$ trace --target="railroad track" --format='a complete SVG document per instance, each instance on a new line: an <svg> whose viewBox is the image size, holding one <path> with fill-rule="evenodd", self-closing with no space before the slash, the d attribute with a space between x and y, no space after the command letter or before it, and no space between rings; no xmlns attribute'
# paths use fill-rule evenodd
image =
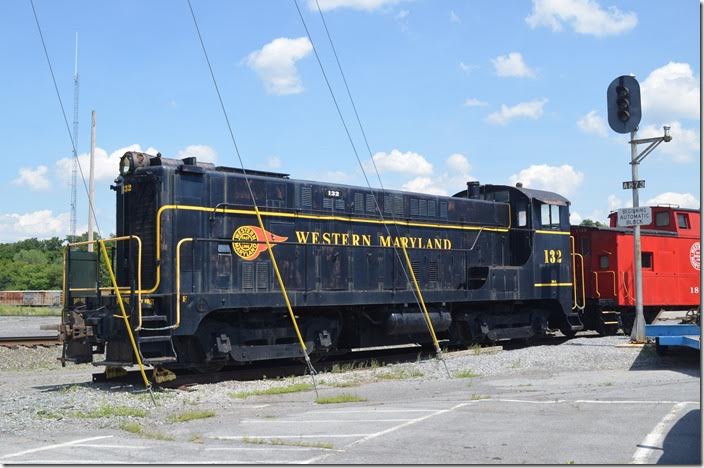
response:
<svg viewBox="0 0 704 468"><path fill-rule="evenodd" d="M60 345L60 342L58 336L20 336L0 337L0 346L14 348L22 346L25 347L50 346Z"/></svg>

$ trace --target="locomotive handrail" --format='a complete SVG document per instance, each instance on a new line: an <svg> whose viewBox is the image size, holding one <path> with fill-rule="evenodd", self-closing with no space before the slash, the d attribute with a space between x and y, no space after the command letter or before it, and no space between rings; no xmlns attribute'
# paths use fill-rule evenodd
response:
<svg viewBox="0 0 704 468"><path fill-rule="evenodd" d="M176 250L176 256L175 263L176 273L175 277L176 285L176 310L175 323L171 326L165 328L169 329L171 328L175 329L180 326L180 306L181 302L180 283L180 250L182 245L186 242L192 242L194 238L183 238L177 243Z"/></svg>
<svg viewBox="0 0 704 468"><path fill-rule="evenodd" d="M575 304L578 309L583 311L586 305L585 283L584 272L584 258L581 254L577 253L574 254L580 258L581 274L582 296L582 305ZM576 284L575 287L576 289Z"/></svg>
<svg viewBox="0 0 704 468"><path fill-rule="evenodd" d="M137 287L135 292L137 293L137 302L138 324L134 331L139 331L142 327L142 290L141 279L142 257L142 242L140 237L135 235L128 235L126 236L121 236L100 240L75 242L67 244L65 248L65 252L71 247L75 247L92 244L98 244L101 242L116 242L128 240L136 240L138 245L137 274ZM114 290L116 294L119 294L119 290L125 290L132 289L128 286L119 286L115 284L109 287L87 288L68 288L66 293L73 291L81 291L97 289L101 291L107 291ZM67 280L64 278L64 286L67 287ZM66 254L65 259L64 277L66 269ZM100 284L99 278L97 283Z"/></svg>
<svg viewBox="0 0 704 468"><path fill-rule="evenodd" d="M126 313L122 296L119 290L117 283L107 251L105 247L105 241L99 239L98 243L112 283L115 289L118 303L132 347L140 372L146 388L151 391L151 384L146 375L143 363L132 332L128 317Z"/></svg>
<svg viewBox="0 0 704 468"><path fill-rule="evenodd" d="M393 224L412 227L420 227L459 230L482 230L503 233L508 232L511 228L511 209L510 204L506 203L509 211L508 226L486 226L451 224L443 224L423 222L415 222L400 220L381 220L377 218L363 218L353 217L352 214L345 216L309 214L294 212L263 211L250 209L234 209L207 207L203 206L170 204L160 206L156 213L155 240L155 256L156 262L154 287L141 292L147 294L156 292L160 284L160 268L161 250L160 246L161 232L161 216L165 210L174 210L197 211L215 213L266 216L334 221L355 222L363 224ZM565 232L546 232L552 234L569 234Z"/></svg>
<svg viewBox="0 0 704 468"><path fill-rule="evenodd" d="M572 306L572 310L577 309L577 285L576 266L575 259L576 257L575 240L574 236L570 236L572 250L571 248L572 272L573 282L573 301L574 305Z"/></svg>

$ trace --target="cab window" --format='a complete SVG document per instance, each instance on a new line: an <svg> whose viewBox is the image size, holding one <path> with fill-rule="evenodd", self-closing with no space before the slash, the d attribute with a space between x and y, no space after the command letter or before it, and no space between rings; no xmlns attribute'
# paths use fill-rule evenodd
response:
<svg viewBox="0 0 704 468"><path fill-rule="evenodd" d="M560 225L560 205L541 204L541 216L540 221L542 226L559 227Z"/></svg>

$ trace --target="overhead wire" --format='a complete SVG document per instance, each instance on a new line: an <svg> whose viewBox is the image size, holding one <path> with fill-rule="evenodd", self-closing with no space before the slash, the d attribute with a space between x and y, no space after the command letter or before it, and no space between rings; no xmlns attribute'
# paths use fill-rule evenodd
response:
<svg viewBox="0 0 704 468"><path fill-rule="evenodd" d="M190 0L186 0L191 14L201 47L203 51L208 67L214 88L215 88L219 103L227 125L230 137L244 177L253 205L259 226L265 232L265 228L249 178L238 146L220 90L205 46L197 20ZM318 393L315 377L316 372L311 361L304 341L300 331L294 314L272 249L267 235L265 233L264 237L268 253L273 266L291 319L309 371L311 376L316 394Z"/></svg>
<svg viewBox="0 0 704 468"><path fill-rule="evenodd" d="M293 0L300 19L311 45L325 82L334 104L365 181L374 200L377 211L387 233L390 237L391 234L378 201L365 170L357 149L328 77L297 0ZM340 73L368 152L380 185L381 192L385 197L385 190L364 129L338 55L318 1L316 0L316 5L322 21ZM422 295L414 274L408 272L396 247L392 245L395 255L408 283L416 285L416 290L410 289L418 306L426 315L426 323L434 343L436 356L443 364L449 377L450 373L444 360L429 316L423 300ZM404 256L410 268L410 260L402 243ZM401 234L398 226L394 224L394 228L398 238ZM395 218L394 214L395 206L390 211L392 222Z"/></svg>

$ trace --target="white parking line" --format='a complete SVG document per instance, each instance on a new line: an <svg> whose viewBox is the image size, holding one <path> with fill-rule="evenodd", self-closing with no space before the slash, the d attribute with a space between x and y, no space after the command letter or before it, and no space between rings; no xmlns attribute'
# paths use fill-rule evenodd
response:
<svg viewBox="0 0 704 468"><path fill-rule="evenodd" d="M475 401L471 401L458 404L452 407L436 411L430 414L425 415L418 418L412 419L387 429L374 433L365 435L365 436L346 445L343 449L347 449L354 446L375 438L385 435L403 428L442 414L448 413L465 406L475 403ZM331 454L323 454L298 463L307 464L315 463L329 456Z"/></svg>
<svg viewBox="0 0 704 468"><path fill-rule="evenodd" d="M243 423L335 423L337 424L345 422L351 422L355 423L364 422L399 422L410 421L411 419L406 418L404 419L365 419L343 420L338 419L334 420L278 420L274 419L254 420L243 420L239 422Z"/></svg>
<svg viewBox="0 0 704 468"><path fill-rule="evenodd" d="M0 455L0 459L10 458L32 453L70 446L86 442L108 438L112 437L114 436L109 435L107 436L98 436L89 438L81 439L63 443L50 445L8 454L1 456Z"/></svg>
<svg viewBox="0 0 704 468"><path fill-rule="evenodd" d="M254 435L232 436L210 436L210 438L220 440L231 440L254 439L266 439L309 438L343 438L366 437L375 433L362 433L360 434L320 434L298 435Z"/></svg>
<svg viewBox="0 0 704 468"><path fill-rule="evenodd" d="M293 447L278 445L272 445L266 448L262 447L208 447L203 450L208 451L265 451L270 452L274 450L279 451L326 451L343 452L343 450L320 447Z"/></svg>
<svg viewBox="0 0 704 468"><path fill-rule="evenodd" d="M648 463L649 457L657 451L662 451L662 445L665 436L671 424L682 410L686 406L687 402L681 402L675 404L672 408L643 440L634 453L631 464L643 464Z"/></svg>
<svg viewBox="0 0 704 468"><path fill-rule="evenodd" d="M76 444L72 445L73 447L96 448L106 448L127 449L148 449L152 447L148 446L129 445L109 444L86 444L80 443L82 444Z"/></svg>
<svg viewBox="0 0 704 468"><path fill-rule="evenodd" d="M391 413L414 412L433 412L438 410L436 409L352 409L350 410L315 410L306 412L309 414L344 414L367 413Z"/></svg>
<svg viewBox="0 0 704 468"><path fill-rule="evenodd" d="M660 400L577 400L558 399L550 400L534 400L512 399L499 399L488 398L475 401L482 402L497 402L516 403L539 404L581 403L588 404L681 404L692 404L699 405L699 402L693 401L682 401Z"/></svg>

